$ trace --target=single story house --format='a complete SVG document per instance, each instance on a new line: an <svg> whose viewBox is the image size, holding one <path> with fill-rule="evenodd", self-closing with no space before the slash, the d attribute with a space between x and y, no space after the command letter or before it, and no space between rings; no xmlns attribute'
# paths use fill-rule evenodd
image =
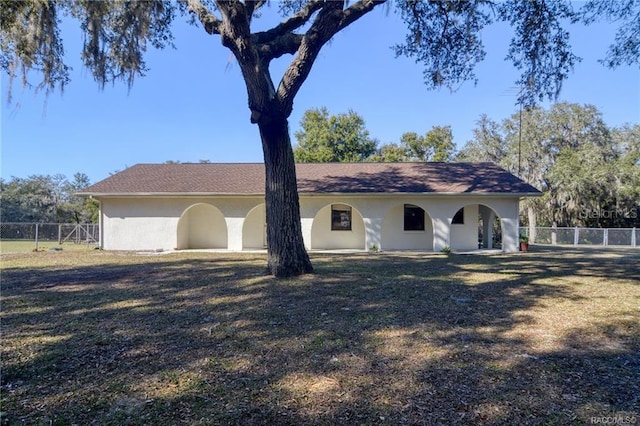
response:
<svg viewBox="0 0 640 426"><path fill-rule="evenodd" d="M506 252L516 252L519 244L519 201L522 197L542 195L537 189L492 163L304 163L296 164L303 236L307 249L406 250L439 251L446 247L460 251L497 247ZM89 187L80 194L98 199L100 206L100 246L105 250L216 249L239 251L267 247L264 192L265 178L264 165L260 163L199 163L195 164L137 164Z"/></svg>

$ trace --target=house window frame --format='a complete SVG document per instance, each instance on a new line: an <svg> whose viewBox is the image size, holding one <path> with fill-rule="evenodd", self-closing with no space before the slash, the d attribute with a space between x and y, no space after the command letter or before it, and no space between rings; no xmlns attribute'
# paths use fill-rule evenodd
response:
<svg viewBox="0 0 640 426"><path fill-rule="evenodd" d="M454 225L464 225L464 207L462 207L455 213L452 219L451 224Z"/></svg>
<svg viewBox="0 0 640 426"><path fill-rule="evenodd" d="M352 231L352 207L345 205L340 205L333 204L331 207L331 231Z"/></svg>
<svg viewBox="0 0 640 426"><path fill-rule="evenodd" d="M425 219L425 210L419 206L412 204L404 204L403 209L404 217L403 230L406 232L423 232L426 230ZM421 225L421 227L412 228L408 227L407 216L409 209L418 211L422 218L422 220L416 219L415 223Z"/></svg>

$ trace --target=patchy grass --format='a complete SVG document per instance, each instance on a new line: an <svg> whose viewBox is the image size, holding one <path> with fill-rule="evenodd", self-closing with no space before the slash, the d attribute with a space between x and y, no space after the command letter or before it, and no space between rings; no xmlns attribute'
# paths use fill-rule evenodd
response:
<svg viewBox="0 0 640 426"><path fill-rule="evenodd" d="M60 244L56 241L39 241L37 251L52 251L56 250L69 251L86 251L95 249L98 244L78 244L67 242ZM21 253L36 251L35 240L0 240L0 254Z"/></svg>
<svg viewBox="0 0 640 426"><path fill-rule="evenodd" d="M507 255L375 254L312 254L317 274L282 281L263 275L265 260L262 255L243 254L185 253L156 256L138 256L128 253L88 252L2 254L2 424L406 424L589 424L593 417L625 415L640 424L640 250L535 249L531 252Z"/></svg>

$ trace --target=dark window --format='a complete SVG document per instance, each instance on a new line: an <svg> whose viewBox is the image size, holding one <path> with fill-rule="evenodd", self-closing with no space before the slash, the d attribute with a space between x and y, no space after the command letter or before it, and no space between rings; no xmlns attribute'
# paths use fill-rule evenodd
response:
<svg viewBox="0 0 640 426"><path fill-rule="evenodd" d="M351 219L352 215L351 208L347 206L332 206L331 217L331 230L335 230L342 231L342 230L349 231L351 230Z"/></svg>
<svg viewBox="0 0 640 426"><path fill-rule="evenodd" d="M415 205L405 204L404 207L404 231L425 231L425 213L423 209Z"/></svg>
<svg viewBox="0 0 640 426"><path fill-rule="evenodd" d="M454 216L452 220L452 224L464 224L464 208L458 210L456 214Z"/></svg>

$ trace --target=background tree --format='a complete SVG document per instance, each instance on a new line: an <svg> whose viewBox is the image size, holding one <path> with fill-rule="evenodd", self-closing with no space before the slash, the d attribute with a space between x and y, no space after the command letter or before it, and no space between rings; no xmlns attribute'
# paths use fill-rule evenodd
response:
<svg viewBox="0 0 640 426"><path fill-rule="evenodd" d="M378 142L370 137L363 118L353 111L336 115L330 115L326 107L306 110L300 123L301 130L295 133L298 144L294 149L294 157L297 162L371 162L436 161L447 162L453 159L455 151L451 126L435 126L423 136L413 132L407 132L402 135L399 143L385 144L378 148Z"/></svg>
<svg viewBox="0 0 640 426"><path fill-rule="evenodd" d="M390 143L383 145L376 150L376 153L371 156L367 161L376 162L401 162L408 161L406 147L403 146L396 143Z"/></svg>
<svg viewBox="0 0 640 426"><path fill-rule="evenodd" d="M618 219L624 219L624 223L620 226L640 226L640 124L634 124L612 129L611 134L614 141L616 156L615 167L612 173L615 177L616 189L616 210L623 213L615 218Z"/></svg>
<svg viewBox="0 0 640 426"><path fill-rule="evenodd" d="M508 148L503 136L501 124L491 119L484 113L476 122L476 126L473 130L473 139L467 142L463 149L456 154L455 160L461 162L492 162L504 166Z"/></svg>
<svg viewBox="0 0 640 426"><path fill-rule="evenodd" d="M27 178L13 178L8 181L0 180L0 195L2 206L0 210L0 221L7 223L11 222L36 223L80 223L97 222L98 216L97 201L75 196L75 194L89 186L90 182L86 174L76 173L73 180L69 181L64 175L57 174L53 176L43 175L34 175Z"/></svg>
<svg viewBox="0 0 640 426"><path fill-rule="evenodd" d="M298 144L294 149L294 157L297 162L362 162L375 153L377 142L370 137L363 118L353 111L336 115L330 115L326 107L305 111L300 123L301 130L295 133Z"/></svg>
<svg viewBox="0 0 640 426"><path fill-rule="evenodd" d="M452 160L455 150L451 126L435 126L423 136L421 136L414 132L404 133L401 137L400 143L405 149L407 161L424 161L447 162Z"/></svg>
<svg viewBox="0 0 640 426"><path fill-rule="evenodd" d="M640 125L626 126L619 129L611 129L605 123L600 112L593 106L568 103L558 103L546 110L542 108L528 108L523 111L521 121L518 112L500 124L482 116L474 133L475 138L467 143L456 158L462 160L477 158L484 161L494 161L543 191L543 197L527 199L521 205L526 212L526 221L532 228L537 225L556 226L583 226L594 227L636 226L640 204L639 165Z"/></svg>
<svg viewBox="0 0 640 426"><path fill-rule="evenodd" d="M53 223L57 222L58 212L54 179L50 176L35 175L25 179L19 178L14 178L8 182L3 182L2 189L2 208L0 211L2 218L2 222L48 222Z"/></svg>
<svg viewBox="0 0 640 426"><path fill-rule="evenodd" d="M313 271L303 243L293 152L287 124L295 97L307 78L320 51L335 35L387 1L367 0L354 1L289 0L277 3L279 10L285 18L281 23L267 30L251 30L263 6L276 3L262 0L229 1L182 0L177 4L169 0L124 2L27 0L22 2L2 2L0 12L0 63L11 79L20 76L25 85L31 84L48 92L65 86L69 81L69 68L64 62L64 49L59 29L60 16L66 14L78 20L84 36L82 54L83 61L100 86L120 79L131 87L135 77L143 75L147 70L144 57L148 44L160 49L171 45L171 26L177 11L187 12L210 35L219 35L222 43L234 55L246 84L250 121L258 125L264 156L266 177L265 188L269 271L280 277ZM514 31L507 56L521 72L519 81L524 89L522 99L529 104L540 98L556 96L578 58L571 53L568 34L563 25L579 19L589 22L605 12L620 21L620 26L636 28L640 19L640 4L627 0L628 10L622 11L609 0L591 0L585 9L574 11L570 1L510 0L499 3L481 0L423 1L394 1L395 10L400 14L408 29L405 42L395 47L396 53L414 58L423 66L424 79L428 88L447 87L453 89L468 80L475 80L474 66L486 56L479 32L493 21L507 22ZM640 31L631 30L613 42L620 48L620 56L635 64L640 62ZM293 60L277 81L273 79L269 67L271 60L293 54ZM28 81L29 70L38 70L41 81L34 84ZM608 64L616 67L618 60Z"/></svg>
<svg viewBox="0 0 640 426"><path fill-rule="evenodd" d="M98 202L94 199L89 199L84 197L80 197L75 194L85 189L91 185L89 177L84 173L75 173L71 182L65 178L62 188L64 195L64 202L63 207L66 212L67 217L63 222L84 223L98 223L99 209Z"/></svg>

